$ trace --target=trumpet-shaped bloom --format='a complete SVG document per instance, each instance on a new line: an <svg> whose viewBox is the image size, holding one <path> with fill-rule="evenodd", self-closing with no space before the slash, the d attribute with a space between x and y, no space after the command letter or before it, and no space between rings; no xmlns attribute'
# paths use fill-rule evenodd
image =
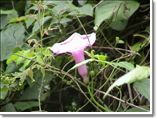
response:
<svg viewBox="0 0 157 119"><path fill-rule="evenodd" d="M49 49L54 53L58 55L58 54L67 53L67 52L72 54L72 55L74 59L76 64L81 62L85 60L84 53L84 51L87 47L92 46L95 42L96 38L96 34L94 33L89 34L85 35L80 35L79 33L76 33L72 34L69 38L64 41L60 43L56 43ZM78 67L78 71L80 75L83 79L84 82L87 83L88 83L88 73L87 66L84 64Z"/></svg>

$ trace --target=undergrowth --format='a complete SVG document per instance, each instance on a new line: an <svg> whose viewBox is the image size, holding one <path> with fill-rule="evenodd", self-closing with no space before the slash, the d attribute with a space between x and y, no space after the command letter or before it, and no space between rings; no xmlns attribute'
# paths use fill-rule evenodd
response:
<svg viewBox="0 0 157 119"><path fill-rule="evenodd" d="M1 1L1 11L0 15L1 19L1 64L0 95L0 110L3 112L30 112L34 111L51 112L149 112L151 107L150 106L150 81L149 76L150 54L149 23L150 5L149 0L143 1L135 0L129 1L109 1L91 0L79 1L75 0L71 1L52 1L44 0L40 1L28 0L30 1L22 0L10 0L6 1ZM88 48L85 52L86 60L80 64L75 64L73 59L69 54L61 55L56 55L50 51L50 47L54 44L63 41L76 32L82 34L88 34L96 31L96 41L94 45ZM83 83L81 78L78 73L76 68L85 63L88 67L89 83L87 84Z"/></svg>

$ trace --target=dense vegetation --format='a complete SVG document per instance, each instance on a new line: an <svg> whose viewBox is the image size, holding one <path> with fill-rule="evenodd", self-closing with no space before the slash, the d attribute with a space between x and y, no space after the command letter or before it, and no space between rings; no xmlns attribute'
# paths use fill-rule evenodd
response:
<svg viewBox="0 0 157 119"><path fill-rule="evenodd" d="M151 99L150 94L150 73L149 69L150 63L150 41L149 37L150 33L150 0L83 0L42 0L38 1L32 0L0 0L0 12L1 24L0 31L1 38L0 61L0 70L1 74L0 85L0 112L29 112L33 111L54 112L121 112L149 112ZM86 60L76 65L71 55L65 54L57 55L50 51L50 48L56 43L62 42L72 35L72 34L76 32L82 35L85 34L96 33L96 40L93 46L90 47L84 51ZM88 73L89 81L86 85L82 80L82 77L77 73L77 68L85 63L88 67Z"/></svg>

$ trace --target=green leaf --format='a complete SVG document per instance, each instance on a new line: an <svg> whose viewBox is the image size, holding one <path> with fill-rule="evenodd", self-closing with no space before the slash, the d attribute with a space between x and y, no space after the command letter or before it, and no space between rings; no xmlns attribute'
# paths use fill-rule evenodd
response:
<svg viewBox="0 0 157 119"><path fill-rule="evenodd" d="M98 55L94 55L94 58L98 59L98 62L104 66L106 65L105 61L107 60L108 56L106 55L100 55L96 54Z"/></svg>
<svg viewBox="0 0 157 119"><path fill-rule="evenodd" d="M38 105L38 101L30 101L28 102L16 102L14 105L17 110L22 111L29 109L31 109L33 107L37 107Z"/></svg>
<svg viewBox="0 0 157 119"><path fill-rule="evenodd" d="M11 19L19 17L18 16L18 15L16 11L12 9L13 10L0 10L0 18L1 22L0 29L2 29L8 24Z"/></svg>
<svg viewBox="0 0 157 119"><path fill-rule="evenodd" d="M104 97L105 99L105 97L114 87L123 85L124 84L128 84L133 83L133 82L147 79L150 74L150 68L145 66L137 66L137 67L126 74L117 79L109 88L106 93Z"/></svg>
<svg viewBox="0 0 157 119"><path fill-rule="evenodd" d="M44 62L41 56L37 55L36 60L39 64L44 64Z"/></svg>
<svg viewBox="0 0 157 119"><path fill-rule="evenodd" d="M53 56L52 52L48 49L50 48L46 48L44 49L43 49L42 53L44 56L51 57Z"/></svg>
<svg viewBox="0 0 157 119"><path fill-rule="evenodd" d="M132 0L132 1L127 0L123 2L120 7L118 11L117 9L117 12L112 21L114 21L109 25L113 28L112 29L118 30L118 31L122 30L126 27L128 20L139 7L139 3L135 1Z"/></svg>
<svg viewBox="0 0 157 119"><path fill-rule="evenodd" d="M127 24L127 22L131 15L136 11L139 6L139 3L135 1L105 1L101 2L96 8L95 13L95 25L94 29L97 30L99 26L100 26L103 21L105 21L109 23L109 21L111 21L110 26L111 27L116 30L123 30Z"/></svg>
<svg viewBox="0 0 157 119"><path fill-rule="evenodd" d="M8 93L9 89L6 87L2 87L4 88L0 87L0 100L4 100L6 97ZM0 85L2 85L1 83Z"/></svg>
<svg viewBox="0 0 157 119"><path fill-rule="evenodd" d="M148 80L136 81L133 85L133 87L142 95L150 101L150 80L146 79Z"/></svg>
<svg viewBox="0 0 157 119"><path fill-rule="evenodd" d="M124 41L118 37L116 37L115 40L116 40L116 44L124 44Z"/></svg>
<svg viewBox="0 0 157 119"><path fill-rule="evenodd" d="M52 18L51 16L48 16L41 18L35 22L34 26L32 31L35 32L39 30L46 22Z"/></svg>
<svg viewBox="0 0 157 119"><path fill-rule="evenodd" d="M68 22L72 21L72 19L64 17L64 18L61 19L59 23L65 26L69 25L68 24ZM54 23L55 23L55 22L54 21ZM58 23L58 22L57 21L57 23Z"/></svg>
<svg viewBox="0 0 157 119"><path fill-rule="evenodd" d="M75 6L70 2L72 1L61 1L63 2L57 1L51 1L51 3L55 5L53 9L52 8L52 13L56 16L62 15L64 13L71 10L69 9Z"/></svg>
<svg viewBox="0 0 157 119"><path fill-rule="evenodd" d="M11 73L15 72L18 68L16 64L13 62L7 65L5 73Z"/></svg>
<svg viewBox="0 0 157 119"><path fill-rule="evenodd" d="M35 20L35 18L30 16L25 20L26 26L28 28L32 25Z"/></svg>
<svg viewBox="0 0 157 119"><path fill-rule="evenodd" d="M106 61L108 57L106 56L108 55L100 55L96 54L98 55L94 55L94 57L101 61Z"/></svg>
<svg viewBox="0 0 157 119"><path fill-rule="evenodd" d="M7 64L8 66L12 63L16 63L16 65L22 64L24 65L21 65L20 70L22 71L26 69L29 65L31 62L31 61L35 56L35 52L31 50L21 50L23 51L19 51L17 52L12 54L7 60Z"/></svg>
<svg viewBox="0 0 157 119"><path fill-rule="evenodd" d="M140 41L136 43L132 46L131 45L131 50L137 52L141 51L140 50L148 45L149 45L149 36L144 35L140 34L134 34L134 37L139 37L143 39L143 41Z"/></svg>
<svg viewBox="0 0 157 119"><path fill-rule="evenodd" d="M41 85L35 84L31 87L28 87L23 93L19 100L27 100L38 99L39 90L38 90L40 86Z"/></svg>
<svg viewBox="0 0 157 119"><path fill-rule="evenodd" d="M16 112L16 110L13 104L11 103L9 103L5 105L2 109L3 112Z"/></svg>
<svg viewBox="0 0 157 119"><path fill-rule="evenodd" d="M56 16L62 15L67 12L68 12L68 15L76 16L74 15L81 16L87 15L89 16L93 16L93 8L91 4L86 4L81 7L76 7L76 6L72 4L73 3L69 1L65 1L59 2L60 1L56 1L54 2L50 2L56 5L55 6L52 10L53 14Z"/></svg>
<svg viewBox="0 0 157 119"><path fill-rule="evenodd" d="M140 51L141 47L142 49L143 42L138 42L134 44L131 48L131 50L136 52Z"/></svg>
<svg viewBox="0 0 157 119"><path fill-rule="evenodd" d="M19 47L21 47L23 43L23 41L25 37L24 33L25 31L25 29L23 25L21 24L23 23L19 23L15 24L12 24L7 27L6 30L2 30L0 33L1 37L1 42L0 40L1 44L0 42L1 46L0 48L1 54L1 58L0 60L2 61L8 58L14 48Z"/></svg>
<svg viewBox="0 0 157 119"><path fill-rule="evenodd" d="M92 5L88 4L83 5L85 6L79 7L73 7L71 10L70 16L71 15L76 15L81 16L85 15L89 16L93 16L93 9Z"/></svg>
<svg viewBox="0 0 157 119"><path fill-rule="evenodd" d="M33 72L31 68L28 68L27 71L27 75L32 79L30 80L34 81L33 74Z"/></svg>
<svg viewBox="0 0 157 119"><path fill-rule="evenodd" d="M130 71L130 70L134 69L134 65L131 63L126 61L122 61L117 63L112 63L116 66L120 66L118 67L124 68Z"/></svg>
<svg viewBox="0 0 157 119"><path fill-rule="evenodd" d="M47 72L41 71L41 73L39 68L38 70L36 69L37 70L33 72L37 72L39 73L34 73L33 76L34 80L35 78L35 83L32 84L32 82L28 83L30 84L30 87L26 88L22 94L19 99L20 101L25 100L31 100L38 99L39 93L39 89L41 88L41 84L44 83L43 85L45 85L43 86L49 85L50 82L52 78L54 78L52 73L51 72ZM45 95L49 93L49 91L45 92L44 88L43 87L41 94L40 93L41 97L41 100L45 100L46 97L44 97L48 95ZM44 80L44 82L41 81ZM29 81L31 80L26 80ZM42 79L43 78L45 79Z"/></svg>

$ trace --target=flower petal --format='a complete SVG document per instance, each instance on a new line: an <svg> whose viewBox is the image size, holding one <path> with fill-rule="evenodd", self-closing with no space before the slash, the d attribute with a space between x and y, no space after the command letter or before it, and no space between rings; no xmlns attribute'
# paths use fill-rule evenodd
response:
<svg viewBox="0 0 157 119"><path fill-rule="evenodd" d="M96 39L96 33L90 33L92 34L82 35L83 40L84 38L86 42L89 42L87 43L89 47L90 46L91 46L95 43Z"/></svg>
<svg viewBox="0 0 157 119"><path fill-rule="evenodd" d="M81 35L77 33L72 34L67 40L66 40L60 43L55 43L50 49L56 54L60 54L64 53L69 52L71 53L79 50L83 50L87 47L93 45L96 39L96 34L94 33L85 35Z"/></svg>

